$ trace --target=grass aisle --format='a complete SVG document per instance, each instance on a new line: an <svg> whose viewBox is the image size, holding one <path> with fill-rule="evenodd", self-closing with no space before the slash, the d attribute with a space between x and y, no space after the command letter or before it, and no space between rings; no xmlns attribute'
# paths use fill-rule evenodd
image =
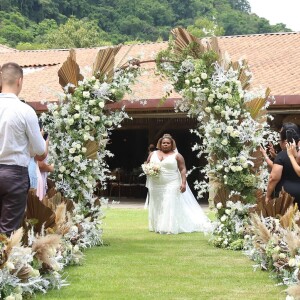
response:
<svg viewBox="0 0 300 300"><path fill-rule="evenodd" d="M70 286L57 290L51 291L45 295L37 295L36 300L45 299L49 300L60 299L87 299L91 300L108 299L191 299L246 299L285 299L284 287L275 287L275 282L268 277L268 273L260 271L253 272L252 262L240 252L221 250L209 245L206 237L200 233L173 235L163 235L147 232L147 211L138 209L107 209L104 230L105 228L104 240L109 246L91 248L85 252L86 258L83 266L71 267L66 269Z"/></svg>

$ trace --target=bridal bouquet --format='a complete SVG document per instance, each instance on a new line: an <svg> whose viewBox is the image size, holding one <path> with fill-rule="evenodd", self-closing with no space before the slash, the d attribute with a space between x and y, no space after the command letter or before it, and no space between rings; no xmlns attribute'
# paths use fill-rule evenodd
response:
<svg viewBox="0 0 300 300"><path fill-rule="evenodd" d="M142 168L145 175L152 177L158 177L161 170L160 165L156 163L153 163L149 162L151 163L146 163L142 164Z"/></svg>

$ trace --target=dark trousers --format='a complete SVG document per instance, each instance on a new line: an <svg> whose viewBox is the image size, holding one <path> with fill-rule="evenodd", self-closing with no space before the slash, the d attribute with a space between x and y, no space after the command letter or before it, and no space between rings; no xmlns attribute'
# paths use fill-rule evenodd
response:
<svg viewBox="0 0 300 300"><path fill-rule="evenodd" d="M3 233L9 236L13 231L19 228L24 216L26 205L27 196L29 188L29 182L28 169L25 167L13 165L6 165L0 164L0 233Z"/></svg>

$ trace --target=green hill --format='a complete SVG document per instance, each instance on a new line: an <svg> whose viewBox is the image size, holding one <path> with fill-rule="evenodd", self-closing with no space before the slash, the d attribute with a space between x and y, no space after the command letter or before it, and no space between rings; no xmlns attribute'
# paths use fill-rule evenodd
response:
<svg viewBox="0 0 300 300"><path fill-rule="evenodd" d="M159 39L167 40L171 28L178 26L188 27L192 33L201 36L215 34L230 35L264 33L284 31L290 31L284 24L270 25L269 21L251 13L251 8L247 0L119 0L0 0L0 43L21 49L83 47L122 43L133 41L155 41Z"/></svg>

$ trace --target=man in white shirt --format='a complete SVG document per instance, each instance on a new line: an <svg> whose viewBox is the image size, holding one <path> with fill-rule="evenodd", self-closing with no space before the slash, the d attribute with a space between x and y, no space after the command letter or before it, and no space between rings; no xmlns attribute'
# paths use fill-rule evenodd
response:
<svg viewBox="0 0 300 300"><path fill-rule="evenodd" d="M27 195L29 187L28 166L31 156L35 156L36 160L43 160L47 155L45 142L40 132L37 115L33 109L28 105L20 101L18 96L22 88L23 78L23 70L17 63L5 63L0 70L0 82L2 86L2 90L0 94L0 232L9 235L20 226L25 211L26 205Z"/></svg>

